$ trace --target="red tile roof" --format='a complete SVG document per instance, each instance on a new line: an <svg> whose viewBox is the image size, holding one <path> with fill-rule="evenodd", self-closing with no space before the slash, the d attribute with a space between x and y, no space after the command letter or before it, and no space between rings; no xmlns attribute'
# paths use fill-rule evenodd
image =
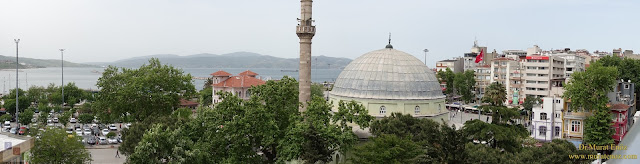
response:
<svg viewBox="0 0 640 164"><path fill-rule="evenodd" d="M229 76L233 75L229 73L224 71L218 71L211 74L213 76Z"/></svg>
<svg viewBox="0 0 640 164"><path fill-rule="evenodd" d="M244 76L254 76L258 75L258 74L249 70L239 73L239 75Z"/></svg>
<svg viewBox="0 0 640 164"><path fill-rule="evenodd" d="M6 109L4 108L0 108L0 111L6 111Z"/></svg>
<svg viewBox="0 0 640 164"><path fill-rule="evenodd" d="M180 99L180 106L197 106L198 104L198 103L191 101L183 99Z"/></svg>
<svg viewBox="0 0 640 164"><path fill-rule="evenodd" d="M219 83L211 85L217 87L249 87L254 86L261 85L265 84L265 81L261 80L251 76L233 76Z"/></svg>
<svg viewBox="0 0 640 164"><path fill-rule="evenodd" d="M615 104L611 105L611 109L629 109L630 106L626 105L627 104L617 103L619 104Z"/></svg>

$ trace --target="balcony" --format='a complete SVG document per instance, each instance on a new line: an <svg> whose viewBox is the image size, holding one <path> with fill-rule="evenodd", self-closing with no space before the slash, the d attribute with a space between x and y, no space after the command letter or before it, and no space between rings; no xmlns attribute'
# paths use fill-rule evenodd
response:
<svg viewBox="0 0 640 164"><path fill-rule="evenodd" d="M315 26L297 26L296 33L299 34L315 34L315 30L316 30Z"/></svg>
<svg viewBox="0 0 640 164"><path fill-rule="evenodd" d="M563 114L565 119L584 119L588 116L593 115L589 112L564 112Z"/></svg>

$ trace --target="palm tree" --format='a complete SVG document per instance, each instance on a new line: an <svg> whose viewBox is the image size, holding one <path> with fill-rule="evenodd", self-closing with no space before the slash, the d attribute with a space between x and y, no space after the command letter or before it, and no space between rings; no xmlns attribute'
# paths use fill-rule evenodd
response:
<svg viewBox="0 0 640 164"><path fill-rule="evenodd" d="M505 87L503 84L496 82L491 83L486 89L485 93L482 98L482 102L486 102L491 104L493 106L504 106L504 102L506 101L506 92Z"/></svg>

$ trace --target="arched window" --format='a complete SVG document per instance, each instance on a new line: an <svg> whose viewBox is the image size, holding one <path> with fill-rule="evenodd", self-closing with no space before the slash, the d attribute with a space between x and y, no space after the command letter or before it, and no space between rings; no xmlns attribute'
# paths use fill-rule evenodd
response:
<svg viewBox="0 0 640 164"><path fill-rule="evenodd" d="M415 106L415 112L414 110L415 114L420 114L420 106Z"/></svg>
<svg viewBox="0 0 640 164"><path fill-rule="evenodd" d="M385 114L386 112L386 107L385 106L381 106L380 109L379 113L381 114Z"/></svg>

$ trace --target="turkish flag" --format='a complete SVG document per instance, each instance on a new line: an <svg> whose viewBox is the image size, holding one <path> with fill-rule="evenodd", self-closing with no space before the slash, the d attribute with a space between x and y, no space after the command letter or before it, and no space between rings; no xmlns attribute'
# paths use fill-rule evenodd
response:
<svg viewBox="0 0 640 164"><path fill-rule="evenodd" d="M483 60L484 52L482 48L480 53L476 58L475 63L478 63Z"/></svg>

